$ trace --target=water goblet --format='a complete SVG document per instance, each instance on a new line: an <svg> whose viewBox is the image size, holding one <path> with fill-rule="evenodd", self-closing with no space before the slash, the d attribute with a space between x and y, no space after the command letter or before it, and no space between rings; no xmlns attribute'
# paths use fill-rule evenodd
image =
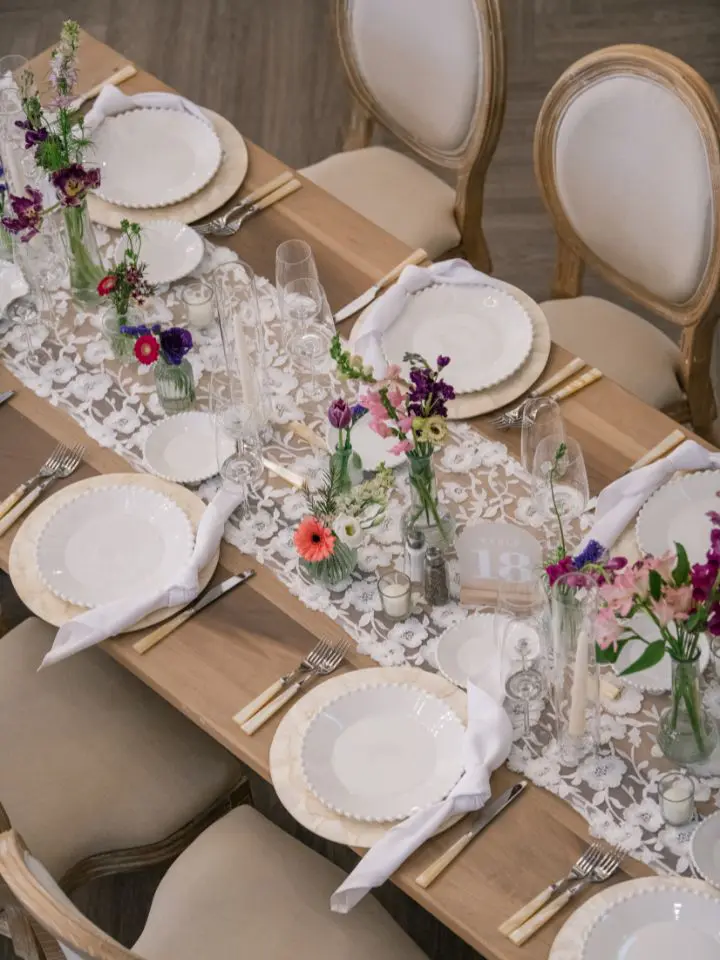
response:
<svg viewBox="0 0 720 960"><path fill-rule="evenodd" d="M215 419L216 447L219 473L224 485L246 495L262 478L264 471L261 443L253 393L248 390L246 382L222 373L212 375L210 387L210 409Z"/></svg>
<svg viewBox="0 0 720 960"><path fill-rule="evenodd" d="M495 641L502 668L506 696L515 703L521 704L524 736L530 735L530 704L544 699L546 688L545 675L545 647L544 636L547 625L547 604L539 584L521 585L500 581L495 616Z"/></svg>
<svg viewBox="0 0 720 960"><path fill-rule="evenodd" d="M521 413L522 420L521 433L521 462L528 475L532 472L536 450L541 441L552 436L556 442L556 446L565 441L565 430L558 403L550 397L534 397L525 401Z"/></svg>
<svg viewBox="0 0 720 960"><path fill-rule="evenodd" d="M534 505L539 514L547 520L558 517L562 520L576 519L583 513L589 498L588 478L582 451L578 442L572 439L563 440L559 444L555 436L549 436L541 440L536 449L532 469L532 493Z"/></svg>
<svg viewBox="0 0 720 960"><path fill-rule="evenodd" d="M310 279L291 281L286 287L285 306L286 315L292 324L287 343L288 352L292 355L299 367L309 373L309 382L303 383L303 392L310 401L321 401L326 394L326 389L317 382L318 371L322 372L321 360L327 357L333 333L332 317L322 288L317 281Z"/></svg>

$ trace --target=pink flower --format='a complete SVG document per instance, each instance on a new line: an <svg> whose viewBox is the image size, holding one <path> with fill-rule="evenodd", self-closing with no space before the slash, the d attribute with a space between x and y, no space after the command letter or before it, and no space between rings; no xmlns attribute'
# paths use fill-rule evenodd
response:
<svg viewBox="0 0 720 960"><path fill-rule="evenodd" d="M404 397L401 391L397 386L393 386L388 390L387 397L388 401L395 410L399 410L403 403Z"/></svg>
<svg viewBox="0 0 720 960"><path fill-rule="evenodd" d="M606 649L611 646L616 647L617 642L623 631L623 626L618 622L612 609L608 607L604 607L599 611L595 622L597 634L597 642L601 649Z"/></svg>
<svg viewBox="0 0 720 960"><path fill-rule="evenodd" d="M401 416L398 421L398 425L401 430L406 433L412 429L413 420L416 419L412 416Z"/></svg>
<svg viewBox="0 0 720 960"><path fill-rule="evenodd" d="M401 373L401 369L399 365L395 364L390 364L387 368L384 380L391 381L399 379Z"/></svg>
<svg viewBox="0 0 720 960"><path fill-rule="evenodd" d="M657 557L646 557L645 564L648 570L656 570L666 582L671 582L673 569L676 563L676 557L673 551L669 551Z"/></svg>
<svg viewBox="0 0 720 960"><path fill-rule="evenodd" d="M663 627L673 621L683 620L687 618L693 606L693 589L691 584L677 588L667 588L660 600L652 602L652 609Z"/></svg>
<svg viewBox="0 0 720 960"><path fill-rule="evenodd" d="M412 445L410 441L406 440L402 440L394 445L389 452L393 455L402 455L408 453L412 449Z"/></svg>
<svg viewBox="0 0 720 960"><path fill-rule="evenodd" d="M365 395L358 397L358 403L367 408L371 418L383 420L387 419L387 412L377 391L368 391Z"/></svg>
<svg viewBox="0 0 720 960"><path fill-rule="evenodd" d="M370 428L382 438L387 438L391 436L392 432L385 420L373 419L370 423Z"/></svg>
<svg viewBox="0 0 720 960"><path fill-rule="evenodd" d="M601 585L600 590L601 595L608 608L620 616L627 616L633 606L635 589L635 583L632 570L628 570L616 576L612 583L607 582Z"/></svg>

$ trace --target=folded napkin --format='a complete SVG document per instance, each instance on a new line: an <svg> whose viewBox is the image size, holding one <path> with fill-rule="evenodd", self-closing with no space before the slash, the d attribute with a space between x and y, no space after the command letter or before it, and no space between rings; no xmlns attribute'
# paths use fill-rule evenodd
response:
<svg viewBox="0 0 720 960"><path fill-rule="evenodd" d="M142 93L132 96L127 96L116 87L112 85L106 85L102 89L93 106L85 116L85 129L90 132L95 129L108 117L116 115L138 107L184 110L200 119L209 126L213 125L201 109L190 101L176 94L157 92Z"/></svg>
<svg viewBox="0 0 720 960"><path fill-rule="evenodd" d="M510 721L502 706L504 695L504 683L499 675L492 687L488 687L487 677L483 678L484 689L468 683L468 724L464 744L465 773L446 799L413 815L387 832L368 852L358 865L331 897L331 910L340 913L348 913L371 889L380 885L394 873L410 855L435 833L452 816L480 810L490 798L490 774L505 761L510 751L513 733Z"/></svg>
<svg viewBox="0 0 720 960"><path fill-rule="evenodd" d="M444 283L458 285L497 285L497 280L477 270L463 259L453 259L434 264L429 267L406 266L396 283L373 303L365 315L363 322L363 332L354 345L353 352L362 357L366 364L372 367L377 378L382 378L387 368L387 362L381 345L383 333L392 325L403 308L407 297L433 284Z"/></svg>
<svg viewBox="0 0 720 960"><path fill-rule="evenodd" d="M155 610L189 604L199 593L199 573L214 555L219 546L227 519L243 501L243 496L221 489L205 510L200 522L192 555L176 582L170 586L129 599L120 600L88 610L62 626L57 633L52 647L42 661L41 668L60 661L121 632Z"/></svg>
<svg viewBox="0 0 720 960"><path fill-rule="evenodd" d="M598 497L594 524L578 549L583 549L591 539L596 540L608 549L612 547L625 528L652 494L656 490L677 471L684 470L693 471L720 467L720 453L712 453L694 441L686 440L665 457L644 467L624 475L604 489Z"/></svg>

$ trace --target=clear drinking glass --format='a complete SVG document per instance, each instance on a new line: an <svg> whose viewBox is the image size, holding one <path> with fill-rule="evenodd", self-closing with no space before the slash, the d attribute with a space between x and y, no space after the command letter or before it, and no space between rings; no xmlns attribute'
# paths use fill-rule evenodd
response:
<svg viewBox="0 0 720 960"><path fill-rule="evenodd" d="M537 397L526 400L522 409L521 446L521 462L528 475L532 472L534 462L535 452L540 442L549 437L555 438L556 446L565 441L565 430L558 403L549 397Z"/></svg>
<svg viewBox="0 0 720 960"><path fill-rule="evenodd" d="M26 58L14 54L0 57L0 158L5 167L8 185L13 193L22 193L24 188L21 164L24 157L24 132L15 126L15 120L24 120L24 115L18 82L23 71L27 68L28 62Z"/></svg>
<svg viewBox="0 0 720 960"><path fill-rule="evenodd" d="M258 386L224 373L215 373L211 378L209 394L210 409L215 421L216 447L218 458L218 470L224 485L245 494L255 486L263 476L262 445L257 425L256 399Z"/></svg>
<svg viewBox="0 0 720 960"><path fill-rule="evenodd" d="M297 239L290 239L277 246L275 260L275 280L279 303L280 315L284 315L283 303L285 287L294 280L311 279L318 281L319 277L312 249L307 242Z"/></svg>
<svg viewBox="0 0 720 960"><path fill-rule="evenodd" d="M544 699L546 688L546 659L547 601L539 583L521 584L498 580L498 595L495 620L495 637L505 679L505 693L510 700L521 705L524 725L524 736L530 735L530 704Z"/></svg>
<svg viewBox="0 0 720 960"><path fill-rule="evenodd" d="M330 343L334 330L332 318L323 289L317 281L309 278L290 282L285 289L284 310L290 326L287 342L287 350L300 367L310 374L309 382L303 383L303 392L308 399L315 401L323 400L327 390L317 382L317 374L327 368L327 360Z"/></svg>
<svg viewBox="0 0 720 960"><path fill-rule="evenodd" d="M563 764L576 765L584 756L597 751L599 744L599 673L596 655L596 637L595 622L598 606L598 587L591 577L577 572L558 577L551 590L551 628L552 660L550 673L556 728L556 736Z"/></svg>
<svg viewBox="0 0 720 960"><path fill-rule="evenodd" d="M558 442L555 436L549 436L541 440L536 449L532 469L532 490L534 505L539 514L548 520L558 514L565 520L571 520L580 516L585 509L589 496L588 479L583 455L579 443L571 438ZM560 447L564 442L565 448L562 453Z"/></svg>

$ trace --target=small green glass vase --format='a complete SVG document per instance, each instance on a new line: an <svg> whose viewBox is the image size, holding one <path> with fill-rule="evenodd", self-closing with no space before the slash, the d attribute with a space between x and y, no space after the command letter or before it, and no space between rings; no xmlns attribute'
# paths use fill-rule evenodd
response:
<svg viewBox="0 0 720 960"><path fill-rule="evenodd" d="M332 555L323 561L315 562L310 562L300 559L299 563L301 568L310 579L323 585L332 590L338 589L351 575L356 568L358 559L357 550L349 546L336 537L335 546Z"/></svg>
<svg viewBox="0 0 720 960"><path fill-rule="evenodd" d="M127 334L121 333L120 328L124 326L140 326L143 322L143 314L139 309L130 307L125 315L119 315L114 304L109 303L102 314L102 327L105 337L110 345L113 356L116 360L126 361L134 357L135 338Z"/></svg>
<svg viewBox="0 0 720 960"><path fill-rule="evenodd" d="M410 486L411 500L410 506L403 513L401 523L404 540L410 528L422 531L425 537L426 544L440 547L444 552L453 546L456 524L450 512L439 503L434 469L431 455L423 456L407 455L409 470L408 477Z"/></svg>
<svg viewBox="0 0 720 960"><path fill-rule="evenodd" d="M104 269L97 241L87 207L87 199L83 199L77 206L67 206L62 209L63 230L62 234L70 281L71 291L76 304L87 307L98 304L101 298L97 290L98 285L105 275Z"/></svg>
<svg viewBox="0 0 720 960"><path fill-rule="evenodd" d="M185 358L178 365L168 363L160 354L154 365L155 385L159 401L166 413L173 414L183 412L193 407L196 397L193 371L190 362Z"/></svg>

